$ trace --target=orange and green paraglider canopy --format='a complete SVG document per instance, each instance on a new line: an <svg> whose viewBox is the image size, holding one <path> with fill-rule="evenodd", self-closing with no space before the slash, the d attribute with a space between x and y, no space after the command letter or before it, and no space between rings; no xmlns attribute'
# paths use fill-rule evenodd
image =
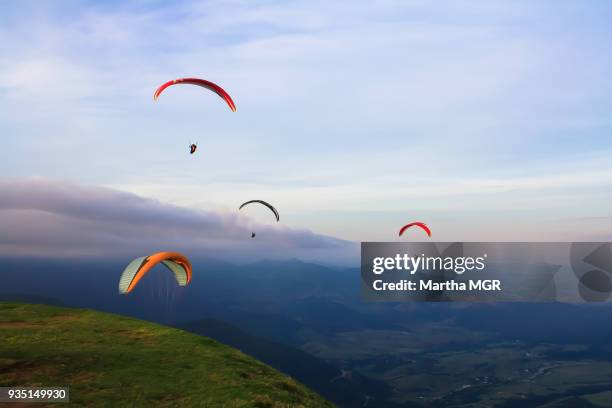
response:
<svg viewBox="0 0 612 408"><path fill-rule="evenodd" d="M121 275L119 282L119 293L124 294L130 293L144 276L155 266L161 263L173 273L179 286L185 286L190 283L192 275L192 266L189 260L182 254L175 252L160 252L149 256L137 258L130 262Z"/></svg>
<svg viewBox="0 0 612 408"><path fill-rule="evenodd" d="M181 84L185 84L196 85L207 89L214 92L222 98L226 102L230 109L234 112L236 111L236 107L230 95L222 88L218 85L209 81L203 79L195 78L180 78L173 80L169 81L163 84L155 91L154 96L154 100L157 101L162 92L167 88L174 85Z"/></svg>

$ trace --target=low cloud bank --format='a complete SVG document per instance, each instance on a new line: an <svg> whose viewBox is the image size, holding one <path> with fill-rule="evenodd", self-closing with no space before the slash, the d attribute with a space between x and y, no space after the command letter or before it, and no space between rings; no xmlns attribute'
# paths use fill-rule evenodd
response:
<svg viewBox="0 0 612 408"><path fill-rule="evenodd" d="M292 229L283 225L264 225L255 223L239 213L206 211L166 204L158 201L111 189L68 183L61 180L38 179L0 179L0 256L81 257L109 256L116 257L143 255L162 250L180 251L192 257L205 256L232 261L297 257L301 259L335 263L358 262L358 244L304 230ZM251 231L258 231L255 239L250 238Z"/></svg>

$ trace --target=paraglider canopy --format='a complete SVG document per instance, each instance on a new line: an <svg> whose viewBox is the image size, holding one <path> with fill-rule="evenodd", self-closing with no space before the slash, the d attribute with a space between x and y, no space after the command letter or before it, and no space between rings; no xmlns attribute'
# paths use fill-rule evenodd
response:
<svg viewBox="0 0 612 408"><path fill-rule="evenodd" d="M167 88L174 85L179 84L187 84L199 86L207 89L214 92L222 98L226 102L230 109L234 112L236 111L236 107L231 97L224 89L217 85L209 81L203 79L195 78L180 78L173 80L169 81L163 84L155 91L154 96L154 100L157 101L162 92Z"/></svg>
<svg viewBox="0 0 612 408"><path fill-rule="evenodd" d="M280 219L279 214L275 207L274 207L270 204L262 200L250 200L240 205L239 210L240 210L246 206L251 204L256 203L263 205L272 211L278 223Z"/></svg>
<svg viewBox="0 0 612 408"><path fill-rule="evenodd" d="M278 223L280 219L279 214L275 207L274 207L270 204L262 200L250 200L240 205L239 210L242 210L245 206L256 203L264 206L268 208L273 213ZM255 238L256 234L257 233L253 232L252 231L251 238Z"/></svg>
<svg viewBox="0 0 612 408"><path fill-rule="evenodd" d="M403 236L402 235L407 229L415 226L419 227L424 230L426 234L430 237L431 237L431 231L427 225L425 223L421 222L414 222L407 224L401 228L399 232L399 236Z"/></svg>
<svg viewBox="0 0 612 408"><path fill-rule="evenodd" d="M192 267L190 261L182 254L175 252L160 252L149 256L137 258L130 262L121 275L119 282L119 293L124 294L130 293L136 286L141 279L156 265L161 263L173 273L179 286L185 286L190 283L192 275Z"/></svg>

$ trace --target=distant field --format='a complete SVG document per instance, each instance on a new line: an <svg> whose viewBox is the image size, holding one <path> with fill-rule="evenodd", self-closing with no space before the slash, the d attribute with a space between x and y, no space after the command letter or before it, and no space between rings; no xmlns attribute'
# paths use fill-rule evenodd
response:
<svg viewBox="0 0 612 408"><path fill-rule="evenodd" d="M332 405L290 378L236 350L209 339L171 328L125 317L86 310L13 303L0 303L0 386L70 386L71 406L146 407L260 407L264 408L315 407L332 407ZM54 405L34 404L39 407ZM68 404L56 404L64 408Z"/></svg>
<svg viewBox="0 0 612 408"><path fill-rule="evenodd" d="M505 342L493 341L490 334L464 330L447 323L422 324L406 332L373 330L341 333L305 344L302 349L339 366L347 367L369 377L391 385L393 392L388 400L401 406L436 407L493 407L502 408L550 406L559 407L603 408L612 406L612 354L607 346L592 347L578 344L526 343L518 340Z"/></svg>

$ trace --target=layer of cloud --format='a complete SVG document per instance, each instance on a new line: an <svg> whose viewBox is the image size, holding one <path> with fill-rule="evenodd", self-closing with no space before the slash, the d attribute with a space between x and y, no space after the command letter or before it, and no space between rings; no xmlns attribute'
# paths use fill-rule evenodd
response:
<svg viewBox="0 0 612 408"><path fill-rule="evenodd" d="M357 258L357 245L331 237L319 235L307 230L297 230L284 226L259 224L237 212L211 212L181 207L106 188L88 186L47 179L0 179L0 186L0 256L123 256L127 254L146 254L163 250L176 250L195 256L210 256L239 261L266 258L287 258L292 257L329 262L354 262ZM250 238L251 230L257 232L256 240Z"/></svg>

